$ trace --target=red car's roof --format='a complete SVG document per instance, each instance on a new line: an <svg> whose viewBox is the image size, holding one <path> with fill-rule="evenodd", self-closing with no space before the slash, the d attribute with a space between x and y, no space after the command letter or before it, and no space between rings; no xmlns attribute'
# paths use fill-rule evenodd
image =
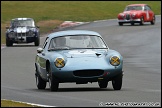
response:
<svg viewBox="0 0 162 108"><path fill-rule="evenodd" d="M144 6L148 4L129 4L131 5L127 5L130 6Z"/></svg>

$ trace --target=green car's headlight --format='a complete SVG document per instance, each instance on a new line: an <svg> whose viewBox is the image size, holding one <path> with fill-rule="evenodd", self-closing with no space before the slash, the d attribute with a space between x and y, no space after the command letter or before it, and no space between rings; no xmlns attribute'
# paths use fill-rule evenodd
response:
<svg viewBox="0 0 162 108"><path fill-rule="evenodd" d="M55 62L55 66L59 68L61 68L65 66L65 62L63 58L56 58L54 64Z"/></svg>
<svg viewBox="0 0 162 108"><path fill-rule="evenodd" d="M28 33L29 36L34 36L36 34L34 32L30 30Z"/></svg>
<svg viewBox="0 0 162 108"><path fill-rule="evenodd" d="M15 33L13 32L11 32L7 35L11 38L14 37Z"/></svg>
<svg viewBox="0 0 162 108"><path fill-rule="evenodd" d="M110 59L110 64L114 66L118 66L120 63L120 58L117 56L112 56Z"/></svg>

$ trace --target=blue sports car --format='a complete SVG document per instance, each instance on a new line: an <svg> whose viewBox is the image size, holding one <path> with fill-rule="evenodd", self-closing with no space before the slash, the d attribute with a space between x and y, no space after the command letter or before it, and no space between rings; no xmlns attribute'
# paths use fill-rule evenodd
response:
<svg viewBox="0 0 162 108"><path fill-rule="evenodd" d="M89 82L98 82L99 87L102 88L106 88L108 84L109 81L112 81L112 83L114 90L120 90L122 86L123 70L122 72L123 62L123 58L120 54L120 53L114 50L109 49L106 43L103 39L101 35L98 33L93 31L83 30L68 30L66 31L61 31L49 34L46 38L42 48L38 48L37 50L37 54L35 60L35 70L36 84L38 89L45 89L46 87L47 82L49 82L49 86L51 91L57 91L59 87L59 83L71 82L75 82L77 84L86 84Z"/></svg>

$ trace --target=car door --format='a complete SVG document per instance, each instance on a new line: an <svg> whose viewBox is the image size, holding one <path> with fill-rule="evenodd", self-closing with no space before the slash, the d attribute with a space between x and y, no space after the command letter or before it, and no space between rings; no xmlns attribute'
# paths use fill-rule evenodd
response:
<svg viewBox="0 0 162 108"><path fill-rule="evenodd" d="M144 15L145 13L144 18L145 22L149 20L150 18L149 12L147 6L145 4L144 9Z"/></svg>
<svg viewBox="0 0 162 108"><path fill-rule="evenodd" d="M146 5L145 5L144 9L146 14L146 21L151 21L154 15L153 11L151 10L150 6Z"/></svg>
<svg viewBox="0 0 162 108"><path fill-rule="evenodd" d="M147 7L146 5L150 18L149 16L149 21L152 21L153 16L154 18L154 13L151 9L151 7L147 5Z"/></svg>
<svg viewBox="0 0 162 108"><path fill-rule="evenodd" d="M49 41L48 37L47 37L44 43L43 47L43 51L42 52L37 54L37 56L36 60L37 58L38 70L40 73L39 73L42 78L47 79L47 75L46 66L46 61L47 59L46 54L46 50L45 50L47 46L48 41Z"/></svg>

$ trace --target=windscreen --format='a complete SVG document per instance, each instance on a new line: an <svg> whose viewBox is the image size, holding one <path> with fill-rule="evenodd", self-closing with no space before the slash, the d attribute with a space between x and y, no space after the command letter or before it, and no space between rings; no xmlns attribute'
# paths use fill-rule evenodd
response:
<svg viewBox="0 0 162 108"><path fill-rule="evenodd" d="M67 36L59 37L51 39L51 40L50 44L49 49L60 48L67 48L71 49L84 48L98 48L96 49L102 48L100 49L104 48L108 48L107 47L102 38L98 36L81 35L76 35L78 36Z"/></svg>
<svg viewBox="0 0 162 108"><path fill-rule="evenodd" d="M18 27L21 26L19 27L24 26L35 27L34 22L32 19L28 19L26 20L16 20L12 21L12 27Z"/></svg>
<svg viewBox="0 0 162 108"><path fill-rule="evenodd" d="M142 10L142 6L127 6L124 11L137 10Z"/></svg>

